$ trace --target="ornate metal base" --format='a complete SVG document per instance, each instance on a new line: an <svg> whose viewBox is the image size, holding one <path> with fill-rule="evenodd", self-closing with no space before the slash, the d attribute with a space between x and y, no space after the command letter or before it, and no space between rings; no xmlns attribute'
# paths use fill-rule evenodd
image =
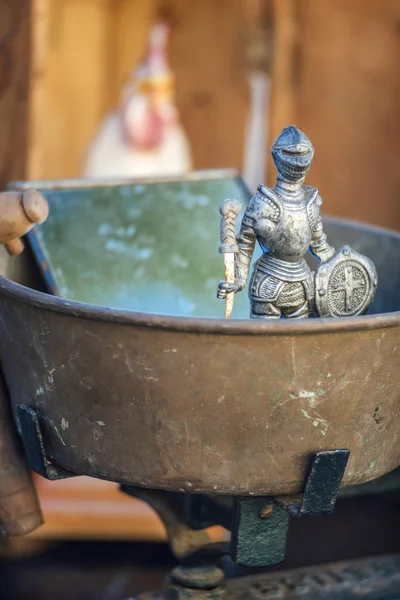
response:
<svg viewBox="0 0 400 600"><path fill-rule="evenodd" d="M173 572L167 580L163 591L139 595L135 600L196 600L200 597L204 600L216 600L223 597L227 600L295 600L299 599L330 600L394 600L400 597L400 555L391 555L381 557L335 563L319 566L233 579L222 582L215 577L215 587L210 584L207 589L197 589L175 584Z"/></svg>

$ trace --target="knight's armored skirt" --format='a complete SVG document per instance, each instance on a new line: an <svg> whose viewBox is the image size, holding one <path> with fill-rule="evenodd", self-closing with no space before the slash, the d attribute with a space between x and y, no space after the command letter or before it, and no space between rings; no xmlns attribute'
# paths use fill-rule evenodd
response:
<svg viewBox="0 0 400 600"><path fill-rule="evenodd" d="M274 303L278 306L297 306L306 300L310 299L312 295L313 283L313 276L310 268L304 259L292 263L278 259L265 252L255 264L249 288L249 292L252 302L270 302Z"/></svg>

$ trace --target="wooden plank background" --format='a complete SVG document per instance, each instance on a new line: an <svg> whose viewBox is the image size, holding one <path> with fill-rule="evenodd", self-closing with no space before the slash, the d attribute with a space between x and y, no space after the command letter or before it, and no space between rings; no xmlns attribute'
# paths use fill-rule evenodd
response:
<svg viewBox="0 0 400 600"><path fill-rule="evenodd" d="M324 212L394 228L400 229L400 168L400 2L393 0L276 0L276 39L273 81L272 130L276 135L282 126L292 122L307 133L315 146L315 160L309 175L309 183L319 188L324 201Z"/></svg>
<svg viewBox="0 0 400 600"><path fill-rule="evenodd" d="M244 39L242 28L244 4L242 0L203 0L197 4L179 0L157 1L107 0L36 0L38 18L34 22L36 45L32 83L32 116L28 178L63 178L79 176L85 150L100 121L108 111L117 105L122 85L144 53L150 24L159 14L169 20L174 28L170 47L171 63L176 75L177 101L184 124L193 146L194 161L196 169L235 166L241 168L243 160L244 125L247 97L246 78L244 64Z"/></svg>
<svg viewBox="0 0 400 600"><path fill-rule="evenodd" d="M25 171L27 146L28 91L30 34L30 19L31 9L29 0L22 0L15 2L8 0L0 0L0 185L3 189L9 179L21 176Z"/></svg>
<svg viewBox="0 0 400 600"><path fill-rule="evenodd" d="M273 6L274 43L272 61L272 103L270 115L271 141L283 126L293 122L306 131L315 145L316 157L308 182L319 187L328 213L392 227L400 227L400 214L397 197L400 186L400 174L397 164L400 153L399 79L400 57L400 3L395 0L263 0L255 8L256 0L205 0L195 3L178 0L34 0L36 18L33 22L34 58L31 87L31 114L27 178L58 178L78 176L86 148L102 117L117 104L121 87L144 52L149 28L153 19L160 15L169 20L173 27L170 51L172 66L176 75L177 103L193 149L195 168L242 167L248 99L246 72L246 20L249 14L269 14ZM24 61L17 66L21 77L24 72ZM3 159L3 170L12 173Z"/></svg>

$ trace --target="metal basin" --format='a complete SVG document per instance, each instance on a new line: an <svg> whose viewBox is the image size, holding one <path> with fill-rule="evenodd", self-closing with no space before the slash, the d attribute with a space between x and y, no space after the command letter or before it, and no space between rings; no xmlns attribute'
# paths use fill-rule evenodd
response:
<svg viewBox="0 0 400 600"><path fill-rule="evenodd" d="M326 230L334 246L346 243L373 258L379 273L379 288L371 315L347 319L265 322L138 313L82 303L44 294L0 277L0 345L3 367L13 406L21 403L38 411L47 455L54 464L73 473L97 477L128 484L179 491L247 495L287 494L301 491L310 455L321 450L348 448L352 451L342 485L355 485L378 477L400 465L400 446L397 439L397 426L400 409L400 236L387 231L336 220L326 220Z"/></svg>

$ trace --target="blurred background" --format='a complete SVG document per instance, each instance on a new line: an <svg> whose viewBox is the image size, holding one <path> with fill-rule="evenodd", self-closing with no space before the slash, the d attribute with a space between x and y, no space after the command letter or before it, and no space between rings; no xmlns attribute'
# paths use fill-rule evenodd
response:
<svg viewBox="0 0 400 600"><path fill-rule="evenodd" d="M0 0L0 188L12 179L49 179L110 176L123 177L158 176L203 169L235 168L241 171L250 186L274 181L274 172L269 157L270 144L283 127L293 123L308 134L315 147L315 158L307 183L318 187L324 202L324 213L400 230L399 196L400 192L400 2L396 0L204 0L195 3L184 0ZM2 554L9 557L29 554L59 540L158 542L165 540L162 526L150 509L140 502L121 495L113 484L81 478L51 483L35 478L47 523L27 539L3 543ZM171 561L167 549L160 560ZM216 540L225 534L215 530Z"/></svg>
<svg viewBox="0 0 400 600"><path fill-rule="evenodd" d="M178 167L200 169L232 167L245 171L251 185L266 171L265 180L273 178L268 160L271 142L283 126L293 123L306 132L315 146L315 160L308 180L320 189L327 213L396 228L400 226L400 212L398 207L400 131L399 105L400 87L400 3L395 0L205 0L197 3L175 0L0 0L1 77L0 108L2 134L0 144L0 182L3 187L10 178L75 178L108 162L109 154L88 169L88 155L106 139L105 122L123 113L127 96L140 92L142 97L131 111L144 117L146 84L142 85L149 57L150 31L158 21L170 27L166 51L170 81L155 50L146 71L174 93L176 112L189 147L176 150ZM115 133L109 133L108 150L122 160ZM144 149L152 144L143 132L135 142ZM159 162L152 172L163 172ZM152 132L155 146L159 134Z"/></svg>

